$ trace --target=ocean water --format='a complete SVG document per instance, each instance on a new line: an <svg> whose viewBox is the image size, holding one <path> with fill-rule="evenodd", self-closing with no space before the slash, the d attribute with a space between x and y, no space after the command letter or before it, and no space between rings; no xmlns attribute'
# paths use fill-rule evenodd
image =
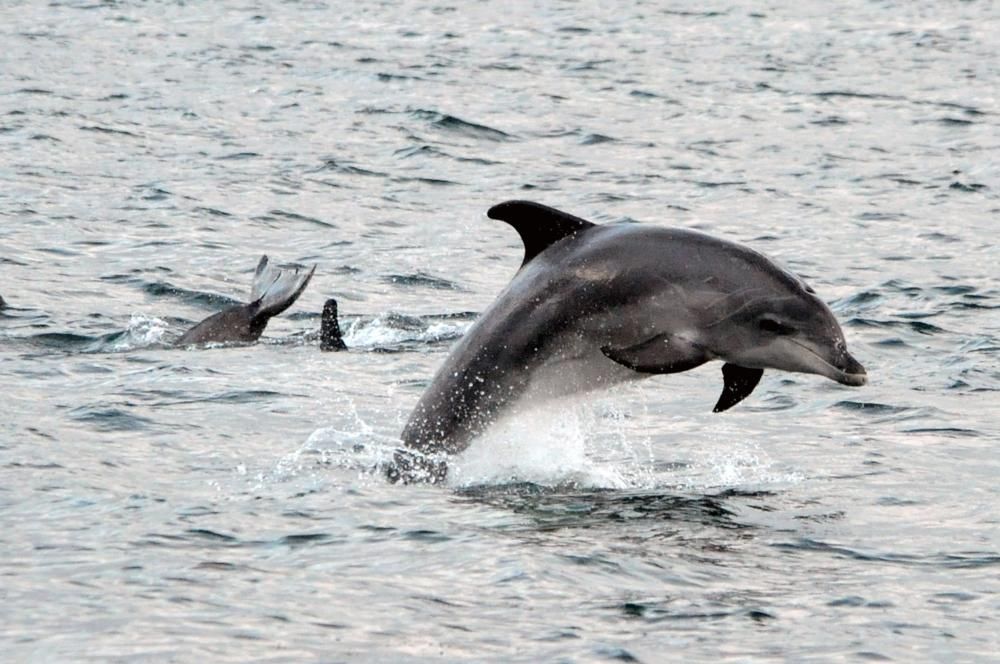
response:
<svg viewBox="0 0 1000 664"><path fill-rule="evenodd" d="M1000 573L1000 67L1000 9L991 2L474 2L81 2L4 2L0 17L0 314L0 639L4 661L564 661L997 661ZM851 351L869 370L870 385L853 390L818 377L768 372L752 397L724 415L709 412L722 386L718 363L527 413L492 432L455 461L448 486L391 486L374 469L390 454L407 415L452 344L510 279L522 260L517 234L483 213L510 197L533 199L601 223L624 220L697 229L757 247L806 277L841 319ZM284 266L319 266L305 295L252 346L179 350L169 344L195 322L248 295L253 269L263 253ZM319 312L331 295L339 300L349 353L318 351Z"/></svg>

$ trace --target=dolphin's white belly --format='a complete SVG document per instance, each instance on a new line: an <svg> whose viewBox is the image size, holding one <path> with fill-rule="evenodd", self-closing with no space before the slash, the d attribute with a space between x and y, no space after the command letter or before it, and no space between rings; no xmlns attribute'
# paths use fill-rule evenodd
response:
<svg viewBox="0 0 1000 664"><path fill-rule="evenodd" d="M607 358L593 339L576 337L573 341L564 341L559 346L559 352L549 356L531 368L529 380L522 394L518 395L514 403L525 401L536 403L581 393L602 389L648 377L649 375L635 372Z"/></svg>

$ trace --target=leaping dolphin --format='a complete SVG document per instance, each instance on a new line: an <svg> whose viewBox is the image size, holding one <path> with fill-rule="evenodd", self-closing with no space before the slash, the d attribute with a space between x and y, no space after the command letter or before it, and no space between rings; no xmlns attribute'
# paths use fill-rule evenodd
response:
<svg viewBox="0 0 1000 664"><path fill-rule="evenodd" d="M271 318L283 312L296 301L312 278L316 264L307 272L281 270L270 265L268 257L264 255L260 260L255 271L249 303L232 306L205 319L193 327L177 340L175 345L184 346L200 344L233 342L250 343L257 341Z"/></svg>
<svg viewBox="0 0 1000 664"><path fill-rule="evenodd" d="M392 481L441 481L448 471L439 453L454 454L465 450L473 439L520 401L537 402L659 374L683 372L715 359L723 360L723 391L713 410L723 412L750 395L766 368L818 374L846 385L859 386L866 382L865 368L847 352L843 332L830 309L803 280L749 247L689 230L622 223L598 225L538 203L514 200L492 206L487 215L512 225L526 247L523 263L513 279L451 351L412 412L401 437L405 447L398 450L386 474Z"/></svg>

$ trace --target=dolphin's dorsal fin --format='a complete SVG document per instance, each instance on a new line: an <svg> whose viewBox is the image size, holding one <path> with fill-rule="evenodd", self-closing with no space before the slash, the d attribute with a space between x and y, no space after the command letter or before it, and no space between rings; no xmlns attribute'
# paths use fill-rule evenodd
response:
<svg viewBox="0 0 1000 664"><path fill-rule="evenodd" d="M329 298L325 303L322 314L321 325L320 348L324 351L337 351L346 350L347 348L343 338L338 319L338 306L335 298Z"/></svg>
<svg viewBox="0 0 1000 664"><path fill-rule="evenodd" d="M511 200L492 206L487 213L488 217L504 221L514 227L522 239L525 249L524 259L522 265L526 264L555 242L594 226L595 224L561 211L535 202L520 200Z"/></svg>

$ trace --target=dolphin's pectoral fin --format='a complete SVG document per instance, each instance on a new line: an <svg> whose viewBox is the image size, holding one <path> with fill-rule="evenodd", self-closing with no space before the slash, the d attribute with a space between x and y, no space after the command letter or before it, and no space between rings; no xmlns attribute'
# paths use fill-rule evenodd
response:
<svg viewBox="0 0 1000 664"><path fill-rule="evenodd" d="M602 353L610 359L639 373L662 374L682 372L699 366L710 359L700 346L667 334L660 334L633 346L622 348L607 346L601 348Z"/></svg>
<svg viewBox="0 0 1000 664"><path fill-rule="evenodd" d="M739 366L734 364L726 363L722 368L724 380L724 387L718 401L712 411L717 413L727 410L749 396L758 384L763 373L763 369L756 369Z"/></svg>

